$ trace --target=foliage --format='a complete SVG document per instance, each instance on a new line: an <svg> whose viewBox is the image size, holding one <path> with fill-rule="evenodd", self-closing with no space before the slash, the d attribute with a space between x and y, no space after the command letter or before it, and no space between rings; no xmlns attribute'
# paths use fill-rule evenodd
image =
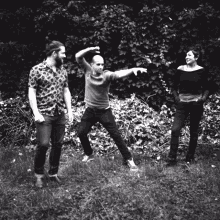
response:
<svg viewBox="0 0 220 220"><path fill-rule="evenodd" d="M106 61L106 68L112 70L137 66L148 67L148 73L136 78L132 77L113 83L111 92L123 98L134 92L152 107L159 111L162 105L165 104L170 107L174 106L173 98L170 94L171 81L177 67L185 63L184 59L185 53L189 48L194 47L201 51L200 64L209 70L210 78L214 80L212 93L216 91L219 85L219 66L218 57L220 45L219 36L219 9L214 1L207 2L200 0L192 2L188 1L170 1L157 0L153 1L147 0L139 0L134 3L122 0L118 1L103 1L99 0L87 1L74 1L44 0L32 5L28 4L25 6L22 1L13 8L3 5L0 15L0 25L4 28L4 32L0 37L1 46L0 55L0 84L3 98L14 97L21 94L27 94L27 82L28 74L32 66L40 62L45 58L44 53L45 44L54 39L62 41L67 47L67 58L66 67L69 73L70 85L72 94L78 95L80 100L83 98L83 92L84 81L82 72L73 57L77 51L90 45L99 45Z"/></svg>
<svg viewBox="0 0 220 220"><path fill-rule="evenodd" d="M202 141L206 141L218 145L220 142L219 136L220 122L220 107L219 105L220 99L219 95L213 95L210 101L207 102L204 110L204 114L203 118L204 118L201 123L201 133L200 138Z"/></svg>
<svg viewBox="0 0 220 220"><path fill-rule="evenodd" d="M31 140L30 139L31 135L33 132L33 118L32 118L30 109L26 102L24 102L18 97L14 99L11 98L6 101L8 102L0 102L0 145L6 147L11 146L15 147L16 146L28 145L29 144Z"/></svg>
<svg viewBox="0 0 220 220"><path fill-rule="evenodd" d="M144 154L152 158L155 158L159 160L167 154L169 148L170 140L171 130L175 108L170 108L165 105L163 105L159 113L152 108L143 100L139 98L134 94L130 97L123 100L118 99L117 97L110 94L110 104L120 132L129 148L133 151ZM36 142L35 125L33 122L33 118L27 101L17 98L1 102L0 139L1 146L18 146L21 148L24 146L32 151L35 147ZM204 114L199 131L199 144L220 144L219 133L219 109L218 105L219 101L219 97L215 95L204 105ZM106 153L110 155L115 152L117 148L106 130L98 123L92 128L89 136L92 146L97 154L102 155ZM77 150L82 150L81 145L77 135L77 126L85 110L84 102L74 102L77 100L73 100L74 123L67 124L64 142L66 144L71 144ZM184 146L188 146L189 138L189 130L188 121L186 124L181 133L180 144L180 149L185 149Z"/></svg>

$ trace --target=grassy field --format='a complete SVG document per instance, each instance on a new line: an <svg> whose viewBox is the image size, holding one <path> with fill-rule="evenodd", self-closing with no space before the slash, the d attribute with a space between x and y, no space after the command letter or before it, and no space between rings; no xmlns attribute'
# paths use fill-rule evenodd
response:
<svg viewBox="0 0 220 220"><path fill-rule="evenodd" d="M64 220L73 219L92 219L96 220L101 219L111 220L124 219L137 220L141 219L170 220L220 220L220 163L215 155L219 147L202 145L198 147L197 156L198 160L195 164L187 165L183 162L184 152L179 155L179 162L177 166L166 168L163 156L158 160L147 158L143 155L134 154L134 159L140 168L140 172L130 172L127 167L122 166L121 156L116 151L113 155L107 154L103 156L96 156L95 160L85 164L81 163L82 153L80 150L77 151L69 146L64 146L59 173L62 178L62 185L57 185L48 181L46 188L38 189L34 188L33 165L34 152L26 152L25 150L13 149L1 149L0 156L0 220L27 219L41 219L55 220L60 219Z"/></svg>

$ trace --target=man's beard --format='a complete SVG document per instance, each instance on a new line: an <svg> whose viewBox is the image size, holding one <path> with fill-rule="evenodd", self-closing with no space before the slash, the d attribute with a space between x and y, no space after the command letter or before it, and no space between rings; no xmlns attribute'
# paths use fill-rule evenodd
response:
<svg viewBox="0 0 220 220"><path fill-rule="evenodd" d="M60 68L63 63L63 60L59 57L57 56L55 59L56 62L55 66L59 68L59 66Z"/></svg>

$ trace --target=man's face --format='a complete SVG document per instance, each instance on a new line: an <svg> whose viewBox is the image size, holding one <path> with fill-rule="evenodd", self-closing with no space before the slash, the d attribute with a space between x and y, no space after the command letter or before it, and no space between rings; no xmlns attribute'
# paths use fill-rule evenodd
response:
<svg viewBox="0 0 220 220"><path fill-rule="evenodd" d="M66 58L65 52L65 48L66 47L62 46L60 47L60 51L56 53L55 59L56 63L56 66L59 67L63 64L64 60L64 58Z"/></svg>
<svg viewBox="0 0 220 220"><path fill-rule="evenodd" d="M99 55L95 55L93 58L91 65L93 69L95 72L95 73L100 74L104 73L103 72L104 66L104 59Z"/></svg>

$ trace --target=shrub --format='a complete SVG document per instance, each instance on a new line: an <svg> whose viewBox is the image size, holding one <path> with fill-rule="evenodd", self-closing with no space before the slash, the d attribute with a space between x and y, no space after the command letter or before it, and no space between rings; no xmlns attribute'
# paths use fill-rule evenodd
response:
<svg viewBox="0 0 220 220"><path fill-rule="evenodd" d="M3 101L0 102L0 144L3 146L23 146L29 144L31 139L30 140L31 135L33 132L33 120L29 106L29 104L21 98L18 97L14 99L11 98L7 100Z"/></svg>
<svg viewBox="0 0 220 220"><path fill-rule="evenodd" d="M163 105L158 112L149 107L147 103L132 94L131 97L121 100L111 94L110 104L119 129L128 147L137 152L142 153L154 158L160 159L163 154L166 153L169 148L171 129L175 109ZM1 146L26 146L26 148L32 150L36 143L35 134L35 128L30 108L28 103L20 98L16 98L1 102L0 139ZM219 144L219 107L218 105L220 97L214 94L204 106L204 114L199 131L199 143L215 144ZM89 137L91 143L97 154L110 154L118 150L117 148L106 130L98 123L92 127ZM74 117L73 123L68 123L66 127L66 134L63 142L67 145L73 145L76 151L82 149L80 142L77 136L77 124L79 123L85 109L84 102L74 102L75 103L73 107ZM186 120L185 127L181 130L180 145L188 145L189 137L189 124Z"/></svg>

